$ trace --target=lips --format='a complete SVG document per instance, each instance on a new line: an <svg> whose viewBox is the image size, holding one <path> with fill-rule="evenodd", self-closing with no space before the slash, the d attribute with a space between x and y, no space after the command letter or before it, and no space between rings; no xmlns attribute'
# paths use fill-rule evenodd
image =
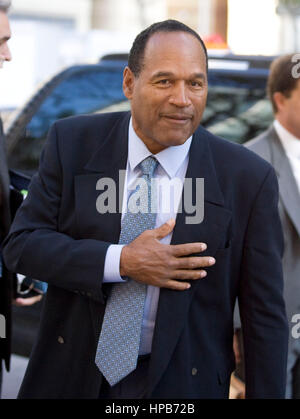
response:
<svg viewBox="0 0 300 419"><path fill-rule="evenodd" d="M192 117L191 115L181 114L163 114L162 117L170 121L171 122L182 124L183 124L192 119Z"/></svg>

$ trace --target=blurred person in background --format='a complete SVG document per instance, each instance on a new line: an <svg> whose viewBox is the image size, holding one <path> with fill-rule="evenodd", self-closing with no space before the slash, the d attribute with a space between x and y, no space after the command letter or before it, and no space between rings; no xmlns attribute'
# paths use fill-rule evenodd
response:
<svg viewBox="0 0 300 419"><path fill-rule="evenodd" d="M11 341L11 303L13 299L15 279L12 273L7 270L2 260L2 243L5 237L8 233L11 221L10 200L10 183L8 169L5 154L5 143L1 117L0 118L0 313L5 321L5 338L1 336L0 341L0 396L1 398L2 375L3 361L8 371L10 367ZM11 36L11 32L7 13L11 5L11 1L7 0L0 0L0 67L1 69L5 61L11 61L11 55L8 43ZM18 298L14 300L14 304L20 306L27 306L39 301L42 297L38 296L26 299L24 298Z"/></svg>
<svg viewBox="0 0 300 419"><path fill-rule="evenodd" d="M293 337L292 329L295 325L293 321L293 316L300 313L300 78L299 61L300 55L291 54L282 56L274 60L271 66L267 86L268 95L272 104L275 120L268 130L246 144L246 146L272 164L277 174L279 183L279 211L283 227L284 243L283 269L285 282L284 287L284 293L288 318L290 327L287 384L286 397L300 399L300 338ZM298 56L298 62L294 59Z"/></svg>
<svg viewBox="0 0 300 419"><path fill-rule="evenodd" d="M1 248L0 271L0 314L4 316L5 320L5 338L0 338L0 395L1 397L2 375L2 365L4 360L7 370L9 370L10 364L11 340L11 303L13 296L13 275L6 270L2 262L2 250ZM1 118L0 119L0 243L2 249L2 242L9 230L11 219L9 201L9 176L6 162L5 153L4 137ZM11 34L7 13L10 6L10 1L0 0L0 68L2 68L4 62L12 60L8 44Z"/></svg>

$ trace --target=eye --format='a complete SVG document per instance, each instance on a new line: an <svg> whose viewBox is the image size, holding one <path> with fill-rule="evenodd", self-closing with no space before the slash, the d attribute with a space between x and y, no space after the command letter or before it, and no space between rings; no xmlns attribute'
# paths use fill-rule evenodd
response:
<svg viewBox="0 0 300 419"><path fill-rule="evenodd" d="M192 87L197 88L203 88L204 83L201 81L191 81L190 84Z"/></svg>
<svg viewBox="0 0 300 419"><path fill-rule="evenodd" d="M167 86L171 83L169 79L160 79L162 80L158 80L157 84L164 86Z"/></svg>

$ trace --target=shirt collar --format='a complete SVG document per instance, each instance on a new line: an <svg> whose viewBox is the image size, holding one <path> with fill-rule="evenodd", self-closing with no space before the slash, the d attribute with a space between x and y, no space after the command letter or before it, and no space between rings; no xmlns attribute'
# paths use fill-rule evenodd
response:
<svg viewBox="0 0 300 419"><path fill-rule="evenodd" d="M292 134L285 128L282 125L278 120L274 120L274 126L277 133L279 137L285 151L287 155L291 156L291 157L300 159L300 139L299 139Z"/></svg>
<svg viewBox="0 0 300 419"><path fill-rule="evenodd" d="M162 167L168 175L170 179L174 177L183 163L189 152L190 147L192 139L191 135L184 144L177 146L171 146L158 153L154 155ZM128 160L132 171L146 158L153 155L148 149L142 140L138 137L133 128L132 123L132 117L129 124L128 142Z"/></svg>

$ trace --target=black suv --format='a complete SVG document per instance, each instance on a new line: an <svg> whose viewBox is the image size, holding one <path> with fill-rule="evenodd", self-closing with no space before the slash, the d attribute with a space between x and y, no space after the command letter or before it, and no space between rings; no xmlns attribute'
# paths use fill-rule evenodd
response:
<svg viewBox="0 0 300 419"><path fill-rule="evenodd" d="M73 66L59 73L41 87L23 107L12 115L5 127L9 167L12 171L12 181L17 188L27 189L30 178L37 170L40 154L45 142L48 130L51 124L58 119L79 114L129 110L129 104L122 91L122 80L123 70L127 63L127 55L105 56L98 64ZM274 57L262 57L236 56L229 54L222 57L209 57L209 72L208 77L209 89L207 106L201 124L212 132L229 140L242 143L254 137L267 128L273 119L271 106L266 96L266 83L270 64ZM28 308L14 308L14 320L13 351L18 354L28 356L37 332L37 328L42 302Z"/></svg>

